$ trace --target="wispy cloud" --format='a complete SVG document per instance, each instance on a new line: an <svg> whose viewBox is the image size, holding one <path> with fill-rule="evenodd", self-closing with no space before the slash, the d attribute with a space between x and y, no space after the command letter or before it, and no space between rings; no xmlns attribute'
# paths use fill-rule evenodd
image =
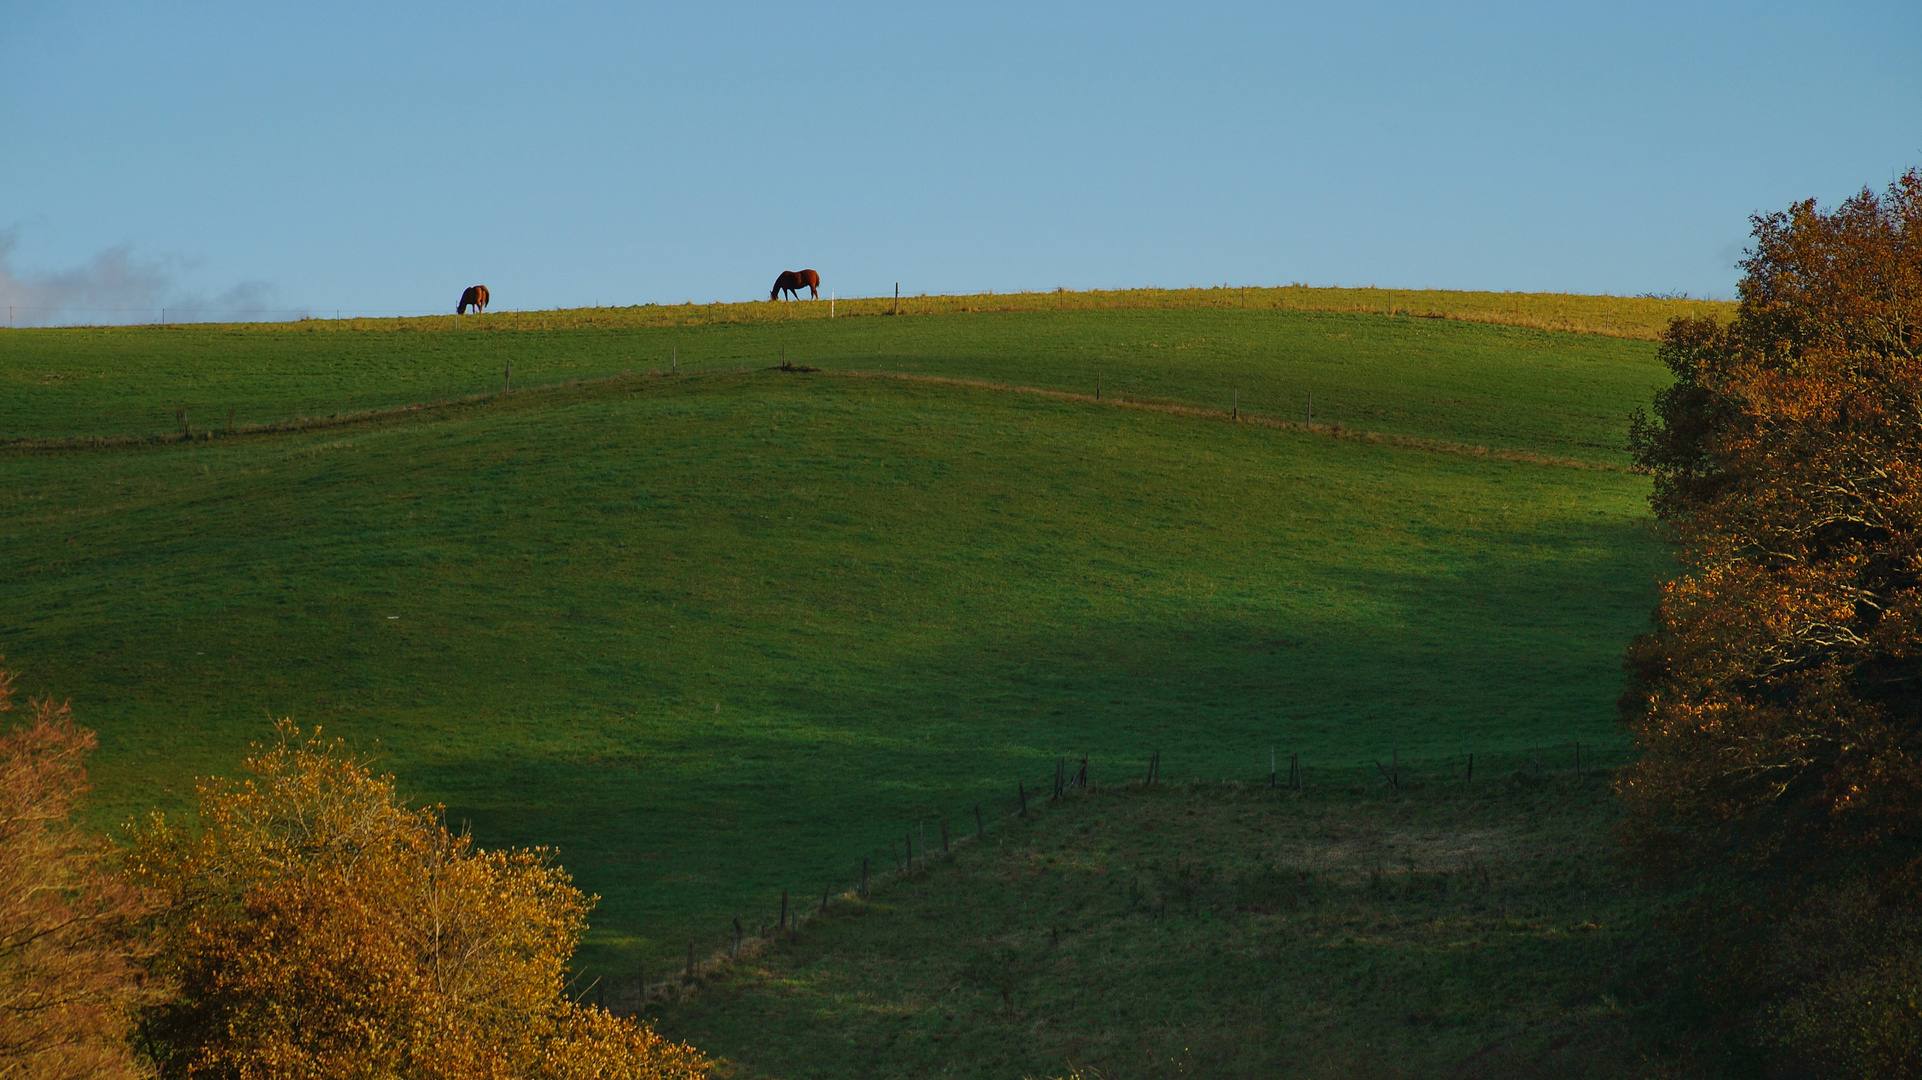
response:
<svg viewBox="0 0 1922 1080"><path fill-rule="evenodd" d="M262 281L244 282L209 298L175 289L172 275L161 262L136 258L128 244L104 250L79 269L25 276L11 268L11 256L20 236L18 227L0 230L0 306L7 308L10 326L31 326L200 321L248 321L275 318L299 318L307 312L273 309L270 304L274 287Z"/></svg>

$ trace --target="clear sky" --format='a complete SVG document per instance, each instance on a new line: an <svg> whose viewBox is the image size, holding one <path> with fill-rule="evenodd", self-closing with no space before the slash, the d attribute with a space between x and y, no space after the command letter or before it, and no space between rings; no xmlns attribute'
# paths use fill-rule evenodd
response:
<svg viewBox="0 0 1922 1080"><path fill-rule="evenodd" d="M1015 4L811 3L241 3L0 0L0 304L83 307L390 313L451 309L463 285L487 283L498 309L763 298L779 269L814 267L839 295L1070 288L1302 283L1731 296L1750 215L1811 196L1828 205L1922 163L1922 2L1700 2Z"/></svg>

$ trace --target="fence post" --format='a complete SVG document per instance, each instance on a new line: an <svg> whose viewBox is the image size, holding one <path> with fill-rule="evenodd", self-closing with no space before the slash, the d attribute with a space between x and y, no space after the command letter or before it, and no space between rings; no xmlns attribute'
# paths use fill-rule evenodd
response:
<svg viewBox="0 0 1922 1080"><path fill-rule="evenodd" d="M1272 789L1277 786L1277 774L1276 749L1271 746L1271 766L1268 786Z"/></svg>
<svg viewBox="0 0 1922 1080"><path fill-rule="evenodd" d="M859 894L864 897L868 894L868 858L864 856L861 861L861 872L859 888Z"/></svg>
<svg viewBox="0 0 1922 1080"><path fill-rule="evenodd" d="M1018 780L1017 784L1020 808L1020 813L1023 817L1027 812L1027 801L1024 786Z"/></svg>
<svg viewBox="0 0 1922 1080"><path fill-rule="evenodd" d="M732 955L738 957L743 936L743 930L740 920L737 916L733 921L734 938L733 942Z"/></svg>
<svg viewBox="0 0 1922 1080"><path fill-rule="evenodd" d="M780 904L780 921L779 926L782 933L785 933L788 929L788 893L785 889L781 891Z"/></svg>
<svg viewBox="0 0 1922 1080"><path fill-rule="evenodd" d="M974 812L977 824L977 839L984 839L985 833L980 807L977 803L974 808Z"/></svg>
<svg viewBox="0 0 1922 1080"><path fill-rule="evenodd" d="M949 830L947 821L945 819L940 822L940 827L943 850L944 854L949 853L950 849L949 836Z"/></svg>

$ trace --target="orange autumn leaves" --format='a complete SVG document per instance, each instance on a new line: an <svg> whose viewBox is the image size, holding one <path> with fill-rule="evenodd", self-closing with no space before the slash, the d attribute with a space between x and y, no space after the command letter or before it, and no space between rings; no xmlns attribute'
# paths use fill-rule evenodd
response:
<svg viewBox="0 0 1922 1080"><path fill-rule="evenodd" d="M706 1062L691 1048L666 1042L638 1024L572 1002L564 993L565 967L582 931L589 902L544 851L481 851L445 828L434 810L408 810L397 803L392 783L346 755L339 743L307 739L283 723L280 741L246 760L243 780L203 782L199 828L183 831L158 818L138 832L129 860L131 877L160 898L157 971L176 988L170 1000L145 1012L140 1035L166 1074L247 1078L356 1077L675 1078L705 1076Z"/></svg>
<svg viewBox="0 0 1922 1080"><path fill-rule="evenodd" d="M376 775L341 747L280 724L278 741L245 760L243 779L202 782L197 823L187 829L155 815L122 851L81 829L75 817L86 787L83 761L96 742L63 705L34 701L31 721L0 736L0 1076L54 1080L143 1076L229 1078L514 1078L518 1080L690 1080L707 1075L708 1063L694 1048L664 1040L645 1025L576 1003L565 994L566 969L591 904L545 850L483 851L445 828L435 810L408 810L397 801L391 778ZM10 674L0 670L0 713L12 709Z"/></svg>
<svg viewBox="0 0 1922 1080"><path fill-rule="evenodd" d="M109 844L83 831L73 819L87 788L84 760L95 744L93 734L74 723L67 705L38 699L28 703L31 720L0 735L0 1077L24 1076L44 1080L133 1077L140 1072L126 1042L132 1010L146 999L137 964L148 950L134 935L134 919L145 910L138 893L112 871ZM14 711L11 674L0 669L0 712Z"/></svg>
<svg viewBox="0 0 1922 1080"><path fill-rule="evenodd" d="M1664 590L1653 630L1632 646L1625 710L1646 752L1620 779L1643 843L1678 854L1706 844L1752 865L1815 869L1843 850L1870 851L1912 832L1922 815L1922 398L1922 176L1913 170L1882 193L1865 191L1828 214L1808 202L1757 219L1737 316L1729 325L1682 319L1671 325L1660 351L1678 380L1657 398L1654 419L1637 416L1632 437L1637 463L1655 477L1655 510L1679 548L1684 569Z"/></svg>

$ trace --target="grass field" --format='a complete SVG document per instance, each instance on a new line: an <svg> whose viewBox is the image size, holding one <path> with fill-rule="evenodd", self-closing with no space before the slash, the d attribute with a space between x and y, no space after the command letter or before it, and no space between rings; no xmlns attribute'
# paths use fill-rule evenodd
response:
<svg viewBox="0 0 1922 1080"><path fill-rule="evenodd" d="M487 333L273 333L216 329L17 331L0 337L0 434L34 440L166 432L184 407L194 431L353 412L481 392L509 361L525 391L317 428L139 444L0 450L0 644L30 692L58 691L103 735L95 770L101 821L185 803L193 776L226 770L282 714L348 737L486 843L550 844L601 902L582 963L613 976L669 956L785 887L817 889L916 820L999 797L1070 752L1121 772L1159 749L1175 776L1257 775L1273 747L1302 754L1313 776L1352 776L1378 755L1434 762L1580 740L1618 755L1612 712L1621 644L1644 620L1662 560L1645 528L1644 481L1621 470L1621 418L1663 379L1648 342L1455 321L1268 310L1143 308ZM1150 400L1287 417L1312 387L1317 422L1589 464L1584 468L1380 443L1117 404ZM694 375L570 380L666 367L670 349ZM862 371L980 380L997 387L857 375ZM817 374L764 371L782 352ZM1011 388L1091 392L1099 371L1101 402Z"/></svg>
<svg viewBox="0 0 1922 1080"><path fill-rule="evenodd" d="M920 1077L1252 1077L1553 1077L1582 1080L1716 1074L1714 1057L1687 1047L1670 978L1677 943L1660 929L1666 898L1624 886L1612 870L1608 828L1616 816L1604 777L1563 771L1489 777L1470 789L1454 776L1405 777L1400 794L1375 785L1294 794L1223 783L1077 793L1033 813L860 896L843 894L792 934L748 941L743 960L716 958L693 987L664 970L645 1015L723 1059L722 1075L739 1078Z"/></svg>
<svg viewBox="0 0 1922 1080"><path fill-rule="evenodd" d="M780 362L1008 382L1128 400L1165 401L1303 420L1311 403L1315 420L1378 431L1620 464L1625 410L1648 399L1667 377L1643 341L1484 324L1346 314L1191 308L1126 308L773 322L716 321L679 327L596 327L519 332L319 333L202 327L16 331L0 338L0 437L15 440L178 432L226 429L498 392L509 365L520 389L645 370L696 372L757 370Z"/></svg>

